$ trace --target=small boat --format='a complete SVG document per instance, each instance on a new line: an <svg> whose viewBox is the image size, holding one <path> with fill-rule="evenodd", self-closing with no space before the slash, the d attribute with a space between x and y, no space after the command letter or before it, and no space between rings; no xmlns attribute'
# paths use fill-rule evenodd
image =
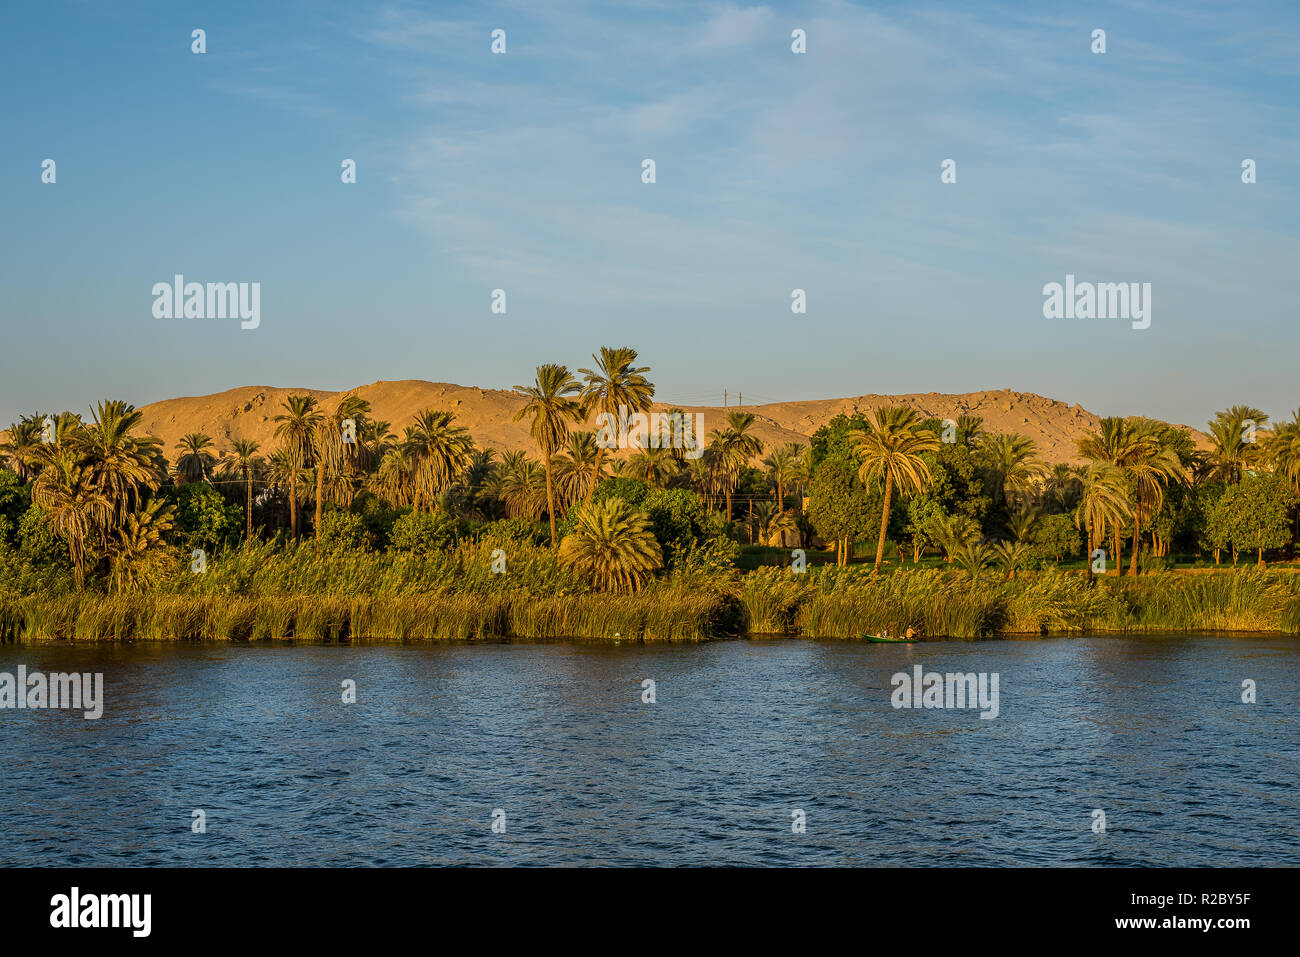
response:
<svg viewBox="0 0 1300 957"><path fill-rule="evenodd" d="M869 642L876 643L911 643L917 641L919 636L905 637L888 637L877 635L864 634L860 637Z"/></svg>

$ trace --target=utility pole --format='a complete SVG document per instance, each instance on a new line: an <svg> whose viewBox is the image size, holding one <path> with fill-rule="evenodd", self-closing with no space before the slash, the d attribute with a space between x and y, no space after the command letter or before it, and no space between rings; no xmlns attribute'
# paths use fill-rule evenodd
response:
<svg viewBox="0 0 1300 957"><path fill-rule="evenodd" d="M738 393L738 407L743 407L743 391Z"/></svg>
<svg viewBox="0 0 1300 957"><path fill-rule="evenodd" d="M724 389L724 408L728 407L727 406L727 396L728 394L726 389Z"/></svg>

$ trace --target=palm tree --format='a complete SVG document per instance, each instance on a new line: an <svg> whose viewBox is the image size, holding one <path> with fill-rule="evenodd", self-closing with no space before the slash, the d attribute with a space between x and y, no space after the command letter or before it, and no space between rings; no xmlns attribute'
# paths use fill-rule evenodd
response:
<svg viewBox="0 0 1300 957"><path fill-rule="evenodd" d="M402 443L386 451L381 459L376 473L371 482L371 487L392 506L399 507L411 506L414 501L413 486L414 482L415 456L410 445L413 429L406 427L406 437Z"/></svg>
<svg viewBox="0 0 1300 957"><path fill-rule="evenodd" d="M174 512L171 506L158 499L152 499L146 505L130 513L109 543L107 550L111 570L110 585L114 591L127 591L139 585L143 578L141 567L142 561L149 553L161 551L167 546L163 536L172 528Z"/></svg>
<svg viewBox="0 0 1300 957"><path fill-rule="evenodd" d="M1012 433L987 433L981 436L978 448L981 461L988 473L991 482L994 500L1010 503L1014 495L1027 495L1037 482L1045 473L1046 469L1037 459L1037 444L1023 435Z"/></svg>
<svg viewBox="0 0 1300 957"><path fill-rule="evenodd" d="M426 506L432 511L441 493L448 489L468 463L473 450L473 443L467 430L454 423L454 412L425 409L416 414L414 426L408 430L405 445L412 456L414 465L413 478L416 511L422 510Z"/></svg>
<svg viewBox="0 0 1300 957"><path fill-rule="evenodd" d="M52 531L66 542L78 592L83 589L88 551L87 543L96 530L107 526L112 507L101 491L96 488L91 468L71 449L63 449L47 457L45 465L32 487L32 501L47 511Z"/></svg>
<svg viewBox="0 0 1300 957"><path fill-rule="evenodd" d="M1206 457L1207 477L1222 479L1230 485L1240 481L1244 469L1260 457L1260 445L1253 441L1253 431L1264 428L1269 419L1267 414L1253 407L1245 406L1233 406L1227 410L1218 412L1209 424L1209 434L1212 446Z"/></svg>
<svg viewBox="0 0 1300 957"><path fill-rule="evenodd" d="M785 494L787 487L799 475L802 450L800 444L792 442L774 448L763 462L775 487L778 512L784 512L786 499Z"/></svg>
<svg viewBox="0 0 1300 957"><path fill-rule="evenodd" d="M680 467L672 454L673 450L662 447L648 447L639 450L626 461L622 474L645 482L654 489L663 489L680 472Z"/></svg>
<svg viewBox="0 0 1300 957"><path fill-rule="evenodd" d="M986 544L976 542L970 542L963 545L955 552L954 557L955 564L968 572L972 580L978 579L981 573L995 558L995 551Z"/></svg>
<svg viewBox="0 0 1300 957"><path fill-rule="evenodd" d="M27 483L35 477L42 437L41 417L37 416L23 416L18 423L12 423L6 433L7 439L0 443L0 461L6 461L22 482Z"/></svg>
<svg viewBox="0 0 1300 957"><path fill-rule="evenodd" d="M611 497L601 502L583 505L577 512L574 529L560 544L559 561L601 591L638 591L663 564L662 551L650 528L648 516L618 497Z"/></svg>
<svg viewBox="0 0 1300 957"><path fill-rule="evenodd" d="M966 414L961 414L956 421L956 430L958 437L966 447L975 447L983 435L983 417Z"/></svg>
<svg viewBox="0 0 1300 957"><path fill-rule="evenodd" d="M217 460L210 450L212 446L212 440L208 435L201 433L188 433L181 438L174 449L179 453L174 469L178 485L208 480L208 473Z"/></svg>
<svg viewBox="0 0 1300 957"><path fill-rule="evenodd" d="M495 466L488 486L503 505L508 518L524 517L535 522L547 507L544 472L539 464L527 458L522 451L504 453L501 462Z"/></svg>
<svg viewBox="0 0 1300 957"><path fill-rule="evenodd" d="M320 418L315 424L312 444L316 455L316 474L314 535L318 540L322 523L327 483L331 488L333 500L345 499L349 502L351 485L345 474L350 464L358 458L361 439L364 432L364 415L370 411L370 403L350 391L340 399L332 414ZM351 419L353 424L350 443L344 441L344 422ZM344 486L343 494L339 494L339 485Z"/></svg>
<svg viewBox="0 0 1300 957"><path fill-rule="evenodd" d="M992 549L993 559L1007 571L1009 580L1015 580L1017 570L1024 568L1028 565L1031 555L1030 545L1020 541L1003 541L995 544Z"/></svg>
<svg viewBox="0 0 1300 957"><path fill-rule="evenodd" d="M560 364L544 364L536 368L535 383L531 386L515 386L514 391L526 400L513 421L530 418L530 434L537 445L545 473L547 507L550 527L551 547L557 546L555 497L552 458L569 437L569 423L582 421L583 405L573 397L581 391L581 385L571 374L567 366Z"/></svg>
<svg viewBox="0 0 1300 957"><path fill-rule="evenodd" d="M980 537L980 530L978 524L968 516L960 514L943 514L933 516L926 524L925 533L943 549L945 556L945 561L951 563L958 552L966 545L977 541Z"/></svg>
<svg viewBox="0 0 1300 957"><path fill-rule="evenodd" d="M939 437L927 429L914 411L903 407L885 406L875 409L867 431L853 435L854 445L862 461L858 478L864 482L879 479L884 480L884 498L874 573L878 574L882 563L892 493L896 484L902 492L919 493L932 481L931 472L921 454L939 449Z"/></svg>
<svg viewBox="0 0 1300 957"><path fill-rule="evenodd" d="M146 492L156 491L164 481L166 468L160 440L152 436L137 437L131 434L142 419L144 414L128 403L118 400L101 401L93 411L93 425L76 432L75 447L91 470L92 482L108 503L111 510L109 517L114 525L120 525L129 513L139 508ZM108 532L101 529L101 542Z"/></svg>
<svg viewBox="0 0 1300 957"><path fill-rule="evenodd" d="M1142 441L1124 467L1135 491L1135 501L1132 509L1133 525L1133 546L1130 563L1130 575L1137 575L1141 532L1144 519L1150 519L1158 513L1164 501L1165 485L1184 482L1185 474L1181 462L1173 451L1159 444L1155 430L1147 430L1147 441Z"/></svg>
<svg viewBox="0 0 1300 957"><path fill-rule="evenodd" d="M1054 502L1062 511L1072 512L1077 505L1081 494L1081 484L1078 467L1064 464L1056 464L1045 481L1044 496Z"/></svg>
<svg viewBox="0 0 1300 957"><path fill-rule="evenodd" d="M1038 509L1027 505L1022 505L1020 509L1009 517L1007 524L1008 529L1011 533L1014 541L1028 543L1034 527L1037 523L1039 516Z"/></svg>
<svg viewBox="0 0 1300 957"><path fill-rule="evenodd" d="M1158 512L1163 499L1163 488L1169 481L1181 481L1184 473L1177 455L1163 445L1164 424L1140 417L1109 417L1101 420L1099 429L1078 440L1078 448L1081 454L1095 462L1109 463L1119 469L1125 485L1126 515L1134 520L1134 552L1130 571L1135 574L1142 520ZM1112 542L1117 569L1122 575L1121 527L1119 523L1111 523ZM1244 414L1256 412L1244 407L1235 407Z"/></svg>
<svg viewBox="0 0 1300 957"><path fill-rule="evenodd" d="M600 463L600 450L593 431L570 432L564 454L556 460L556 484L563 504L562 510L579 501L585 500L604 477L604 470Z"/></svg>
<svg viewBox="0 0 1300 957"><path fill-rule="evenodd" d="M1275 426L1267 450L1271 459L1273 471L1285 480L1295 494L1300 495L1300 408L1293 413L1293 421L1280 423Z"/></svg>
<svg viewBox="0 0 1300 957"><path fill-rule="evenodd" d="M256 441L245 439L240 439L232 442L233 466L241 475L246 487L246 540L252 538L252 494L253 476L261 461L257 453L260 447Z"/></svg>
<svg viewBox="0 0 1300 957"><path fill-rule="evenodd" d="M711 441L704 457L709 460L726 500L726 518L729 523L732 519L732 505L733 495L743 469L752 459L762 454L763 446L761 441L749 431L755 421L755 416L751 413L732 411L728 416L726 427L711 434Z"/></svg>
<svg viewBox="0 0 1300 957"><path fill-rule="evenodd" d="M751 531L751 543L756 542L761 545L767 545L777 533L796 530L796 524L789 514L783 511L779 511L774 503L760 500L752 505L747 521Z"/></svg>
<svg viewBox="0 0 1300 957"><path fill-rule="evenodd" d="M1092 555L1097 545L1105 542L1108 530L1118 530L1126 520L1129 513L1128 487L1122 469L1111 462L1097 458L1084 471L1081 481L1081 492L1074 516L1075 525L1084 531L1087 539L1087 575L1092 578Z"/></svg>
<svg viewBox="0 0 1300 957"><path fill-rule="evenodd" d="M650 411L655 387L644 375L651 367L634 367L639 353L630 347L610 347L602 346L598 355L593 354L594 369L581 368L577 371L585 377L580 397L585 416L607 414L617 421L622 407L628 414ZM602 446L597 452L596 466L598 472L606 450ZM594 490L594 484L587 494L585 503L590 503Z"/></svg>
<svg viewBox="0 0 1300 957"><path fill-rule="evenodd" d="M298 538L298 506L297 487L303 471L308 467L313 454L312 437L322 418L315 398L308 395L292 394L283 403L284 412L274 418L278 424L274 435L281 440L281 448L286 460L280 465L288 480L291 529L293 538Z"/></svg>

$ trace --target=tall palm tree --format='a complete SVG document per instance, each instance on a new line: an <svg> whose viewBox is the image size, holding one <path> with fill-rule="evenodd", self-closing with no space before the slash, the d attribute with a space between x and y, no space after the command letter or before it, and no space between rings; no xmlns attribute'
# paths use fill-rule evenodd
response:
<svg viewBox="0 0 1300 957"><path fill-rule="evenodd" d="M638 412L649 412L656 387L643 375L651 368L633 366L638 357L637 351L629 347L612 347L602 346L598 354L593 354L594 369L581 368L577 371L585 378L579 400L583 403L584 414L588 416L606 414L618 420L621 408L626 410L629 415ZM598 450L596 465L598 472L606 451L603 447ZM594 484L584 502L590 503L594 490Z"/></svg>
<svg viewBox="0 0 1300 957"><path fill-rule="evenodd" d="M240 439L232 442L233 462L233 468L239 472L246 487L246 540L252 538L252 498L253 476L261 461L257 453L260 447L258 442L247 439Z"/></svg>
<svg viewBox="0 0 1300 957"><path fill-rule="evenodd" d="M1255 431L1263 429L1270 419L1267 414L1253 407L1238 405L1217 413L1208 426L1211 446L1207 456L1207 477L1222 479L1231 485L1241 480L1243 470L1260 458L1261 444L1249 440Z"/></svg>
<svg viewBox="0 0 1300 957"><path fill-rule="evenodd" d="M469 461L473 450L473 443L467 430L455 424L453 412L424 409L415 415L415 424L408 430L405 445L414 462L413 480L416 511L427 508L432 512L440 495L450 487Z"/></svg>
<svg viewBox="0 0 1300 957"><path fill-rule="evenodd" d="M883 558L892 492L896 485L902 492L920 493L932 480L930 469L921 454L939 449L939 437L924 427L921 419L910 409L894 406L883 406L874 410L866 431L854 434L853 442L861 461L859 479L864 482L880 479L884 481L884 498L874 572L879 573Z"/></svg>
<svg viewBox="0 0 1300 957"><path fill-rule="evenodd" d="M1273 471L1287 482L1294 493L1300 496L1300 408L1293 413L1292 421L1279 423L1275 426L1267 450L1271 460Z"/></svg>
<svg viewBox="0 0 1300 957"><path fill-rule="evenodd" d="M568 439L570 423L580 422L583 417L583 404L573 396L580 394L581 386L564 364L548 364L537 366L534 385L528 386L515 386L514 391L525 399L525 403L514 417L514 421L530 418L529 431L537 445L545 473L547 508L549 517L551 544L553 548L557 546L555 495L552 458Z"/></svg>
<svg viewBox="0 0 1300 957"><path fill-rule="evenodd" d="M143 413L127 403L119 400L101 401L92 412L94 424L76 432L75 446L91 469L92 481L111 507L110 518L115 525L121 525L129 514L140 507L146 493L157 490L165 479L165 461L161 449L162 441L152 436L136 436L132 434L143 418ZM106 528L101 535L102 542L107 532Z"/></svg>
<svg viewBox="0 0 1300 957"><path fill-rule="evenodd" d="M1092 578L1092 554L1097 546L1105 542L1109 530L1116 536L1130 513L1128 487L1122 468L1109 461L1099 458L1093 461L1082 474L1079 501L1074 514L1075 525L1084 531L1087 541L1087 577Z"/></svg>
<svg viewBox="0 0 1300 957"><path fill-rule="evenodd" d="M763 463L775 487L778 513L785 511L786 491L787 487L795 478L799 471L802 448L798 443L791 442L774 448Z"/></svg>
<svg viewBox="0 0 1300 957"><path fill-rule="evenodd" d="M107 526L112 506L95 484L92 470L73 450L65 448L46 458L44 467L32 486L32 501L48 513L51 528L67 545L78 592L84 588L86 564L89 550L88 542L97 530Z"/></svg>
<svg viewBox="0 0 1300 957"><path fill-rule="evenodd" d="M562 510L579 501L585 500L604 476L604 469L599 462L600 450L593 431L570 432L564 452L556 461L556 484L562 503Z"/></svg>
<svg viewBox="0 0 1300 957"><path fill-rule="evenodd" d="M7 438L0 445L0 461L6 462L25 484L35 477L39 450L42 439L42 426L39 416L23 416L18 423L12 423L5 434Z"/></svg>
<svg viewBox="0 0 1300 957"><path fill-rule="evenodd" d="M350 490L351 484L345 475L350 464L357 460L364 429L364 417L370 410L370 403L350 391L342 397L331 414L322 416L315 424L312 444L316 454L316 476L314 534L318 540L322 523L327 484L335 491L334 499L344 498L350 501L350 496L337 494L336 486L343 485ZM350 443L343 440L344 422L352 419L353 426Z"/></svg>
<svg viewBox="0 0 1300 957"><path fill-rule="evenodd" d="M323 417L317 406L316 399L311 395L292 394L283 401L284 412L276 415L274 420L278 423L274 435L281 440L281 450L286 458L282 465L288 481L291 528L291 535L296 539L298 535L298 503L297 488L303 472L310 464L314 453L312 440L315 430Z"/></svg>
<svg viewBox="0 0 1300 957"><path fill-rule="evenodd" d="M647 447L638 450L627 460L622 474L645 482L654 489L664 489L680 469L670 449L663 447Z"/></svg>
<svg viewBox="0 0 1300 957"><path fill-rule="evenodd" d="M1141 532L1144 520L1151 519L1159 512L1164 500L1164 489L1168 485L1185 481L1185 472L1176 454L1171 450L1159 444L1155 431L1148 431L1148 440L1141 443L1139 448L1124 467L1135 493L1132 511L1133 525L1133 547L1130 562L1130 575L1137 575Z"/></svg>
<svg viewBox="0 0 1300 957"><path fill-rule="evenodd" d="M1045 466L1037 460L1038 453L1036 443L1022 435L1013 433L987 433L981 436L978 447L980 459L989 475L995 500L1010 503L1013 497L1027 495L1046 471Z"/></svg>
<svg viewBox="0 0 1300 957"><path fill-rule="evenodd" d="M178 455L174 469L178 485L209 480L210 471L217 460L211 451L213 439L204 433L188 433L179 440L175 448Z"/></svg>
<svg viewBox="0 0 1300 957"><path fill-rule="evenodd" d="M502 504L508 517L522 517L536 521L546 508L546 495L544 474L540 465L526 456L522 451L506 452L495 466L488 487Z"/></svg>
<svg viewBox="0 0 1300 957"><path fill-rule="evenodd" d="M710 459L725 498L727 522L731 522L733 496L743 468L754 458L762 454L763 446L761 441L749 431L756 419L752 413L733 411L729 413L726 428L712 432L710 445L705 454L705 458Z"/></svg>
<svg viewBox="0 0 1300 957"><path fill-rule="evenodd" d="M651 530L647 515L618 497L611 497L599 503L585 505L577 511L574 529L562 542L559 551L560 562L603 591L638 591L663 563L662 550Z"/></svg>

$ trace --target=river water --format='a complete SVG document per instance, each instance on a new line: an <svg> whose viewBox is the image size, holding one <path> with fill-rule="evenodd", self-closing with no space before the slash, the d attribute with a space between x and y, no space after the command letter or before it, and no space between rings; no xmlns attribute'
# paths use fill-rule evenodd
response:
<svg viewBox="0 0 1300 957"><path fill-rule="evenodd" d="M660 648L571 644L409 645L57 645L0 647L0 672L103 672L105 713L98 721L60 710L0 710L0 862L9 865L775 865L1300 865L1300 643L1286 638L1107 637L896 646L777 639ZM891 675L925 671L998 674L998 716L983 720L978 709L895 709ZM356 703L343 704L343 682L355 681ZM1245 680L1255 682L1257 702L1241 702ZM645 678L654 681L654 703L643 702ZM200 810L206 833L193 831Z"/></svg>

